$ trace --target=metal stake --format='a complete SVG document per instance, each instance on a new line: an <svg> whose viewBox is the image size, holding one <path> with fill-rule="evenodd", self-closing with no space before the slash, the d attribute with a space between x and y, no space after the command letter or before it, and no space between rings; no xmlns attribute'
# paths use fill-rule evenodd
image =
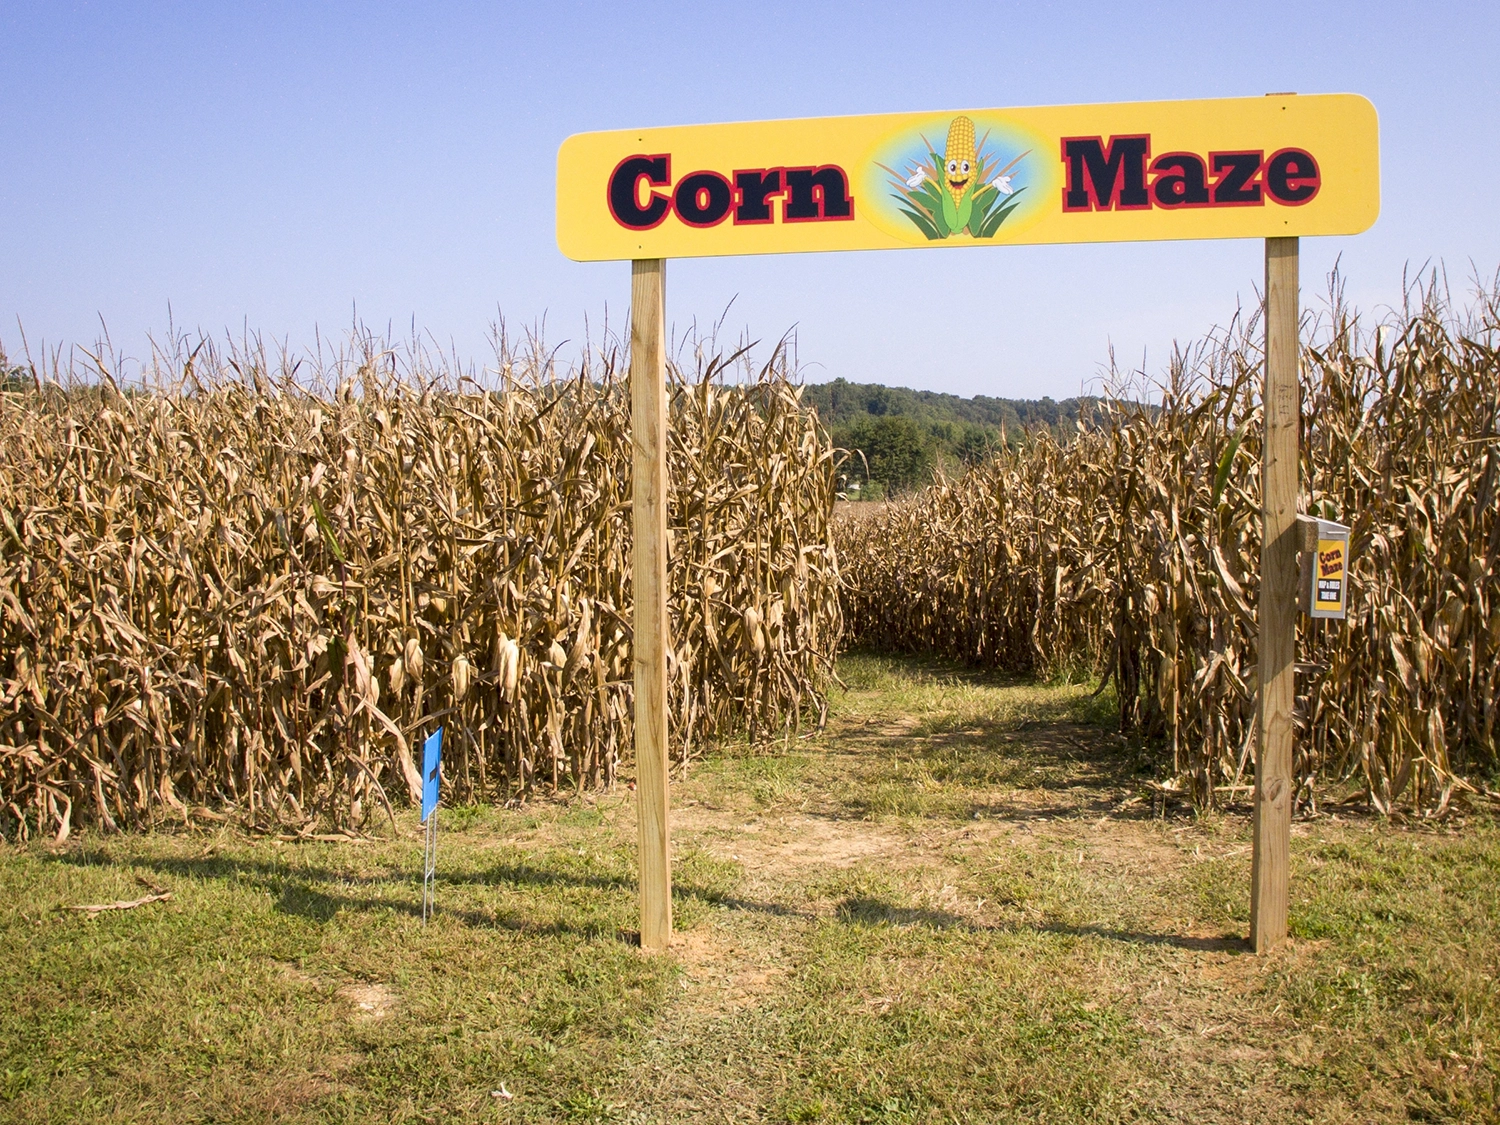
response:
<svg viewBox="0 0 1500 1125"><path fill-rule="evenodd" d="M435 876L437 833L437 810L434 806L425 824L424 853L423 911L422 918L424 927L435 905Z"/></svg>

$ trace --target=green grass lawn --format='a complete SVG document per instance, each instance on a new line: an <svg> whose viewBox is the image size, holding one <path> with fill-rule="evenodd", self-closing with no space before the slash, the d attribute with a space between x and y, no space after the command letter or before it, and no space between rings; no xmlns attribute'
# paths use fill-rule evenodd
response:
<svg viewBox="0 0 1500 1125"><path fill-rule="evenodd" d="M0 861L0 1122L479 1121L486 1122L1499 1121L1500 827L1484 807L1431 827L1327 815L1294 826L1291 944L1265 959L1247 953L1249 827L1243 815L1153 817L1140 752L1113 734L1084 688L1017 683L938 665L848 656L827 732L775 757L730 746L674 782L675 944L670 956L645 956L621 935L635 928L633 793L442 812L437 917L422 927L419 826L407 812L400 840L304 844L188 830L7 849ZM63 907L137 897L164 887L171 899L90 919Z"/></svg>

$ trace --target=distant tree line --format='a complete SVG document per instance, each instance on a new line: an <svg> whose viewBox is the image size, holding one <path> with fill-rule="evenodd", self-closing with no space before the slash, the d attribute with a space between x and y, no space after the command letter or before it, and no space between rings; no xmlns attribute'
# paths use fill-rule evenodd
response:
<svg viewBox="0 0 1500 1125"><path fill-rule="evenodd" d="M4 352L0 350L0 391L20 391L30 389L33 385L33 381L27 369L18 365L12 365L8 360Z"/></svg>
<svg viewBox="0 0 1500 1125"><path fill-rule="evenodd" d="M1016 400L981 395L970 397L838 380L804 388L803 402L815 407L837 446L849 450L852 455L844 470L850 495L874 500L928 484L936 467L952 473L982 461L1004 443L1013 447L1025 440L1026 431L1041 427L1063 435L1075 429L1081 411L1085 417L1096 399L1089 397L1064 399Z"/></svg>

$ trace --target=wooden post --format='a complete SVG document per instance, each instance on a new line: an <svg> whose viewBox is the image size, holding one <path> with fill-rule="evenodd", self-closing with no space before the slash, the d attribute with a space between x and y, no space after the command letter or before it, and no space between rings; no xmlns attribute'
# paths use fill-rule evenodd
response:
<svg viewBox="0 0 1500 1125"><path fill-rule="evenodd" d="M1299 489L1300 400L1299 383L1299 242L1295 237L1265 239L1266 354L1264 379L1263 538L1259 615L1259 676L1258 743L1254 806L1250 941L1256 953L1265 953L1284 941L1287 935L1294 724L1298 555L1297 500Z"/></svg>
<svg viewBox="0 0 1500 1125"><path fill-rule="evenodd" d="M668 617L667 612L667 416L664 315L664 259L632 262L630 383L632 404L633 622L635 741L639 835L640 940L643 950L664 950L670 945L672 927L668 805L667 690Z"/></svg>

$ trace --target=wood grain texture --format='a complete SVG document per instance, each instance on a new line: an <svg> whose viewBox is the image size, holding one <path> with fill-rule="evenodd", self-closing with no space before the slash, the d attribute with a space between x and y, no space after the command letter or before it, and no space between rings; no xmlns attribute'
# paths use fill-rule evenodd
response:
<svg viewBox="0 0 1500 1125"><path fill-rule="evenodd" d="M1262 567L1259 612L1259 713L1254 812L1250 942L1257 953L1268 952L1285 940L1287 932L1293 751L1299 531L1296 516L1299 481L1300 405L1298 371L1299 325L1299 247L1297 238L1266 239L1266 359L1264 389L1263 514Z"/></svg>
<svg viewBox="0 0 1500 1125"><path fill-rule="evenodd" d="M672 933L667 730L668 647L667 578L667 477L666 473L667 413L664 324L664 260L636 260L632 264L630 384L632 409L633 619L635 742L639 835L640 937L643 950L663 950L669 946Z"/></svg>

